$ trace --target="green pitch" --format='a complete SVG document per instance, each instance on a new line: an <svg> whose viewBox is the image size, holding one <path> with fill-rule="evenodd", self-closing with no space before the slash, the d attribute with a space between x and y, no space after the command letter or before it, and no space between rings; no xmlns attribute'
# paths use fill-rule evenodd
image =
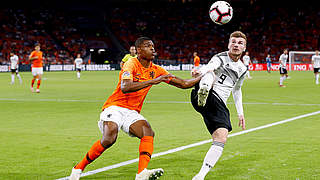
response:
<svg viewBox="0 0 320 180"><path fill-rule="evenodd" d="M68 176L73 166L82 159L93 143L101 137L97 124L101 107L105 100L113 92L118 80L118 71L114 72L82 72L80 81L76 77L75 72L45 72L40 94L30 93L31 72L20 73L23 79L22 86L16 79L16 84L10 85L10 73L0 73L0 160L0 179L41 179L45 180L61 178ZM320 113L306 118L298 119L294 121L229 138L221 158L206 179L301 179L320 179L320 155L319 150L320 128ZM320 86L314 84L314 76L312 72L289 72L291 78L285 81L286 88L278 88L279 73L252 72L253 79L245 81L243 88L243 98L245 115L248 129L264 125L320 110ZM142 110L142 115L146 117L156 133L154 153L158 153L186 145L209 139L210 137L200 115L194 110L189 102L190 89L182 90L166 84L162 84L152 87ZM163 168L166 174L160 179L175 180L191 180L201 167L202 161L210 145L208 143L203 145L166 155L153 158L149 164L149 168ZM137 158L139 141L137 138L131 138L120 131L116 144L104 152L102 156L88 166L85 172ZM117 179L130 180L134 179L137 168L137 162L129 165L84 177L81 179ZM232 133L242 131L237 125L238 121L235 108L230 97L228 106L230 110L233 127ZM189 78L190 72L171 72L180 77Z"/></svg>

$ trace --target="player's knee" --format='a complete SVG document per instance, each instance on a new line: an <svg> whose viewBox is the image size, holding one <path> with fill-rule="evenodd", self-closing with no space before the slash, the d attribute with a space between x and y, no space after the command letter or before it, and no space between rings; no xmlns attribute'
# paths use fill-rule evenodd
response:
<svg viewBox="0 0 320 180"><path fill-rule="evenodd" d="M227 140L227 137L222 137L215 140L218 142L222 142L220 143L226 144Z"/></svg>
<svg viewBox="0 0 320 180"><path fill-rule="evenodd" d="M213 141L219 142L225 144L226 144L227 140L227 137L219 136L216 137L215 138L214 136Z"/></svg>
<svg viewBox="0 0 320 180"><path fill-rule="evenodd" d="M213 136L213 141L221 142L222 143L226 144L227 140L227 136L228 134L224 132L215 132Z"/></svg>
<svg viewBox="0 0 320 180"><path fill-rule="evenodd" d="M111 135L103 135L102 140L101 138L101 143L103 147L107 148L111 146L115 143L117 138L117 134L113 134Z"/></svg>
<svg viewBox="0 0 320 180"><path fill-rule="evenodd" d="M101 140L102 145L107 148L108 147L112 146L116 141L118 132L118 127L116 126L107 126L107 124L104 128L104 131L103 136Z"/></svg>
<svg viewBox="0 0 320 180"><path fill-rule="evenodd" d="M143 136L150 136L154 137L155 136L155 132L153 131L151 127L146 127L148 128L145 128Z"/></svg>

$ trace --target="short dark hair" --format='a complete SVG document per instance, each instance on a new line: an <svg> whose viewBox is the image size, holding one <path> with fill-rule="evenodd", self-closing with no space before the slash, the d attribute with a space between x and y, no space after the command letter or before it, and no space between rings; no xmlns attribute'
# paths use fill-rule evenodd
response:
<svg viewBox="0 0 320 180"><path fill-rule="evenodd" d="M38 46L40 46L40 43L35 43L35 47Z"/></svg>
<svg viewBox="0 0 320 180"><path fill-rule="evenodd" d="M142 45L144 41L151 40L153 40L151 38L147 37L142 37L138 38L135 42L135 47L137 48L142 46L140 45Z"/></svg>

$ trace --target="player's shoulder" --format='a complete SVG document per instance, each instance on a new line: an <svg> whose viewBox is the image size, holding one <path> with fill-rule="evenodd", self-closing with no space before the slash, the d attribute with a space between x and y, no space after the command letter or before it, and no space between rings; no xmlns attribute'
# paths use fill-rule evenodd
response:
<svg viewBox="0 0 320 180"><path fill-rule="evenodd" d="M222 58L224 58L228 57L228 53L226 50L225 52L221 52L214 55L213 57Z"/></svg>
<svg viewBox="0 0 320 180"><path fill-rule="evenodd" d="M213 61L220 61L223 65L226 60L228 56L228 54L226 50L225 52L223 52L216 54L212 57L210 61L212 62Z"/></svg>
<svg viewBox="0 0 320 180"><path fill-rule="evenodd" d="M165 70L163 67L157 64L152 63L152 64L151 68L156 71L160 71Z"/></svg>
<svg viewBox="0 0 320 180"><path fill-rule="evenodd" d="M128 67L137 66L139 62L140 61L136 58L130 58L125 62L124 66Z"/></svg>

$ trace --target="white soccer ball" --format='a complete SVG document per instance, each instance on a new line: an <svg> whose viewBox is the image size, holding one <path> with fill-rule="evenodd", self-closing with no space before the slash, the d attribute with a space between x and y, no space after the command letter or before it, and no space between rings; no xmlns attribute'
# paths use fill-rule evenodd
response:
<svg viewBox="0 0 320 180"><path fill-rule="evenodd" d="M211 6L209 12L210 17L214 23L221 25L228 23L232 18L233 14L233 9L228 2L224 1L215 1Z"/></svg>

